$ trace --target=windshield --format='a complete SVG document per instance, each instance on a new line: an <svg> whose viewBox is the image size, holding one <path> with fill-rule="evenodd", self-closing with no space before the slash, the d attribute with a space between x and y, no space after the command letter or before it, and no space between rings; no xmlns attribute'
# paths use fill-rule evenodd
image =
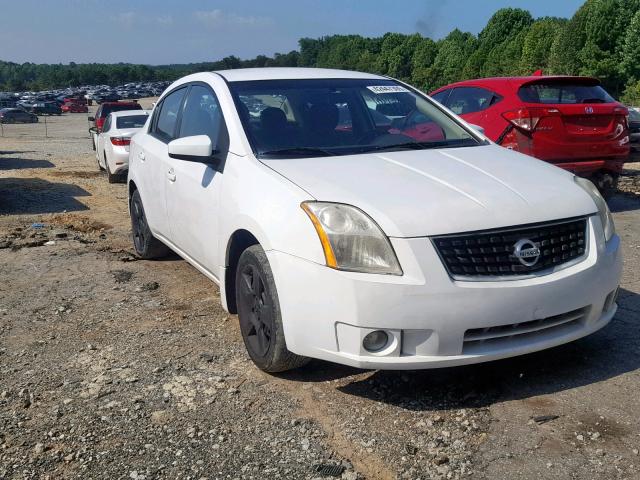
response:
<svg viewBox="0 0 640 480"><path fill-rule="evenodd" d="M140 128L144 126L148 117L145 113L141 115L133 115L121 116L117 117L116 122L116 128L120 129Z"/></svg>
<svg viewBox="0 0 640 480"><path fill-rule="evenodd" d="M537 83L526 85L520 88L518 94L521 100L528 103L563 104L600 103L610 103L615 101L602 87L598 85L558 82L551 81L544 83Z"/></svg>
<svg viewBox="0 0 640 480"><path fill-rule="evenodd" d="M482 142L427 99L392 80L360 79L323 79L299 80L230 82L230 87L245 130L255 152L260 158L283 158L313 156L344 155L377 151L476 146Z"/></svg>

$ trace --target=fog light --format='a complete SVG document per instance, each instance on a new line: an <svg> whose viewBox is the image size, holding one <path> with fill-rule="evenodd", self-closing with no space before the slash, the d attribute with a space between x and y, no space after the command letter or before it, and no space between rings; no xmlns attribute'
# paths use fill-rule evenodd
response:
<svg viewBox="0 0 640 480"><path fill-rule="evenodd" d="M384 331L379 330L368 333L363 340L363 348L369 352L378 352L382 350L387 346L389 339L388 334Z"/></svg>

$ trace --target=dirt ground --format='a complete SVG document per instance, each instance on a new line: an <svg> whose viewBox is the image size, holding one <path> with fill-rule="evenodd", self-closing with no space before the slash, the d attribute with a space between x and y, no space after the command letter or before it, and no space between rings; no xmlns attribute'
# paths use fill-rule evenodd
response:
<svg viewBox="0 0 640 480"><path fill-rule="evenodd" d="M46 135L44 124L5 126L0 141L0 479L158 479L463 479L640 479L640 329L640 163L630 164L620 185L624 191L610 201L624 246L625 266L619 312L611 325L590 337L550 351L478 366L414 372L361 371L317 361L294 373L273 376L259 372L248 360L240 337L237 318L222 311L216 286L175 255L161 261L141 261L132 254L124 184L110 185L98 170L88 136L86 114L47 118Z"/></svg>

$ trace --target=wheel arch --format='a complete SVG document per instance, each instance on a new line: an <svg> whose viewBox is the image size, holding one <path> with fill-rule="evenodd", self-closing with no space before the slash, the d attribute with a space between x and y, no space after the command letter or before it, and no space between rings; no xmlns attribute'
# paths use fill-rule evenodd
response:
<svg viewBox="0 0 640 480"><path fill-rule="evenodd" d="M235 281L236 271L239 259L242 253L247 248L253 245L260 245L258 238L250 231L244 228L240 228L235 230L228 240L225 255L225 262L224 277L221 282L224 286L224 298L222 299L225 303L227 311L233 314L237 313L237 304L235 292Z"/></svg>

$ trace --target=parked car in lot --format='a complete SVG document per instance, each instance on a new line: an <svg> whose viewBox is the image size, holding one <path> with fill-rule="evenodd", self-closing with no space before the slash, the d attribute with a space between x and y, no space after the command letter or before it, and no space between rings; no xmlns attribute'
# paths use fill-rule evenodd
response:
<svg viewBox="0 0 640 480"><path fill-rule="evenodd" d="M604 327L614 317L622 263L620 244L606 203L591 181L494 144L436 102L405 84L378 75L327 69L269 68L200 73L181 78L163 93L145 127L131 139L128 190L135 251L143 258L162 257L169 247L219 285L223 307L239 315L240 329L249 354L258 368L273 372L301 366L308 356L364 368L401 369L431 368L482 362L541 350L577 339ZM442 133L438 139L421 141L396 131L404 117L423 115ZM249 105L262 105L259 116L250 115ZM339 114L344 107L349 111L350 124ZM394 116L381 123L381 110ZM408 107L392 109L385 105L397 103Z"/></svg>
<svg viewBox="0 0 640 480"><path fill-rule="evenodd" d="M88 113L88 108L86 104L68 103L64 103L61 107L62 112L71 113Z"/></svg>
<svg viewBox="0 0 640 480"><path fill-rule="evenodd" d="M93 126L89 130L92 137L92 144L95 151L96 148L97 136L102 130L103 125L106 119L111 112L130 110L142 110L142 107L136 102L105 102L100 105L96 111L95 115L88 117L88 122L93 122Z"/></svg>
<svg viewBox="0 0 640 480"><path fill-rule="evenodd" d="M524 77L490 78L470 80L448 85L431 93L432 97L469 122L483 127L487 136L500 145L544 160L582 176L592 178L606 196L615 192L619 174L629 153L629 134L626 120L627 110L625 106L615 101L602 87L597 79L585 77L530 76Z"/></svg>
<svg viewBox="0 0 640 480"><path fill-rule="evenodd" d="M39 102L34 104L31 108L31 112L37 115L61 115L62 111L60 107L57 103L53 102Z"/></svg>
<svg viewBox="0 0 640 480"><path fill-rule="evenodd" d="M36 115L18 108L5 108L0 110L0 123L8 124L15 123L38 123L38 118Z"/></svg>
<svg viewBox="0 0 640 480"><path fill-rule="evenodd" d="M640 109L636 108L629 108L629 131L631 144L631 148L634 153L640 153Z"/></svg>
<svg viewBox="0 0 640 480"><path fill-rule="evenodd" d="M110 113L105 122L102 130L97 139L96 157L99 169L106 170L107 176L109 183L115 183L122 178L122 174L128 170L129 148L131 137L142 128L147 120L149 112L144 110L128 110L126 111L118 111Z"/></svg>

